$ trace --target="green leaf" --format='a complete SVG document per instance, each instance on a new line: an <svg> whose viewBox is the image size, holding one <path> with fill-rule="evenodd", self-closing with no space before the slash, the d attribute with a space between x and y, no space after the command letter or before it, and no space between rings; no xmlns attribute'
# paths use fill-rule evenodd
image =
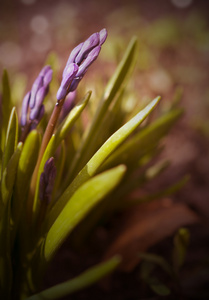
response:
<svg viewBox="0 0 209 300"><path fill-rule="evenodd" d="M40 135L36 130L32 130L27 137L23 146L22 152L20 157L18 166L15 186L15 190L14 199L12 207L12 214L14 221L16 225L17 226L22 209L24 203L27 196L28 191L32 174L35 166L38 155L41 139L40 140Z"/></svg>
<svg viewBox="0 0 209 300"><path fill-rule="evenodd" d="M171 291L170 290L166 285L162 283L156 278L152 278L152 282L150 283L149 284L150 287L157 295L162 296L166 296L170 295Z"/></svg>
<svg viewBox="0 0 209 300"><path fill-rule="evenodd" d="M3 71L2 82L2 117L1 134L1 147L3 151L5 143L6 136L6 132L9 119L11 110L12 109L11 98L10 86L9 81L8 74L6 70Z"/></svg>
<svg viewBox="0 0 209 300"><path fill-rule="evenodd" d="M15 150L16 150L18 138L18 119L15 107L14 107L11 112L10 116L7 130L6 139L3 156L2 168L2 172L3 172Z"/></svg>
<svg viewBox="0 0 209 300"><path fill-rule="evenodd" d="M16 150L12 156L5 169L3 175L1 185L1 189L3 205L2 205L0 213L1 217L0 218L0 259L4 260L0 270L1 271L0 278L0 283L2 291L2 297L4 294L4 299L10 299L10 297L8 296L11 290L12 280L12 270L11 251L11 247L10 240L11 236L10 228L11 200L17 167L22 147L22 143L19 143Z"/></svg>
<svg viewBox="0 0 209 300"><path fill-rule="evenodd" d="M76 292L93 284L98 281L105 276L106 276L112 272L117 268L120 263L121 260L119 256L115 256L109 260L93 267L92 267L75 278L57 285L30 297L25 300L33 300L60 299L60 298Z"/></svg>
<svg viewBox="0 0 209 300"><path fill-rule="evenodd" d="M174 238L174 247L172 255L173 259L173 265L176 272L178 272L180 268L183 264L185 260L186 255L188 246L190 241L190 234L188 229L184 228L180 228L176 234Z"/></svg>
<svg viewBox="0 0 209 300"><path fill-rule="evenodd" d="M153 263L161 267L164 271L170 275L172 275L173 274L172 269L171 267L165 259L161 256L155 254L147 253L140 253L139 255L141 259L142 259L148 262Z"/></svg>
<svg viewBox="0 0 209 300"><path fill-rule="evenodd" d="M153 110L160 100L159 96L150 103L141 111L129 121L124 125L110 137L94 155L80 172L74 180L68 187L60 198L55 204L50 213L47 221L50 227L54 221L66 203L66 202L76 190L77 188L91 177L95 175L99 168L112 153L116 148L120 146L121 143L125 141L128 137L143 121L151 112Z"/></svg>
<svg viewBox="0 0 209 300"><path fill-rule="evenodd" d="M20 142L17 147L16 151L14 152L7 165L7 166L4 171L2 177L1 186L2 200L4 204L6 204L10 198L12 194L13 190L13 187L15 179L17 168L18 163L22 148L22 143Z"/></svg>
<svg viewBox="0 0 209 300"><path fill-rule="evenodd" d="M156 192L147 196L144 196L144 197L137 200L134 202L137 203L151 201L151 200L168 196L173 194L180 190L188 181L190 177L191 176L186 175L181 179L167 188L158 192Z"/></svg>
<svg viewBox="0 0 209 300"><path fill-rule="evenodd" d="M65 195L66 199L64 199L67 204L65 206L58 216L46 235L45 242L43 246L43 255L46 261L49 261L60 246L69 234L97 203L103 199L110 191L114 189L116 185L120 182L126 170L125 166L122 165L117 167L94 177L85 183L79 188L76 191L72 197L68 197L68 195Z"/></svg>
<svg viewBox="0 0 209 300"><path fill-rule="evenodd" d="M106 114L109 106L115 97L126 84L129 78L135 64L138 51L138 43L137 38L133 38L129 44L127 49L123 57L114 74L108 83L104 93L103 97L100 102L94 117L91 123L91 125L87 132L85 133L84 138L75 158L73 164L71 168L72 177L77 173L78 173L93 154L92 149L92 145L93 145L100 128L100 125Z"/></svg>
<svg viewBox="0 0 209 300"><path fill-rule="evenodd" d="M140 131L136 134L113 153L107 160L102 167L101 170L104 170L117 165L120 163L125 163L123 164L129 165L133 164L136 165L136 160L137 160L144 155L154 148L162 137L166 135L173 125L179 118L182 114L182 109L176 109L164 115Z"/></svg>
<svg viewBox="0 0 209 300"><path fill-rule="evenodd" d="M70 112L66 118L59 126L55 134L55 138L56 146L58 146L61 142L67 135L74 124L75 122L81 114L84 109L88 103L91 96L91 91L89 91L84 97L81 101L81 102L76 105Z"/></svg>
<svg viewBox="0 0 209 300"><path fill-rule="evenodd" d="M144 259L142 263L141 264L140 274L141 278L157 295L162 296L166 296L170 294L170 289L157 278L154 276L152 274L156 264L163 268L169 275L172 275L172 270L169 264L161 257L157 255L153 254L145 253L141 253L140 256L143 260Z"/></svg>

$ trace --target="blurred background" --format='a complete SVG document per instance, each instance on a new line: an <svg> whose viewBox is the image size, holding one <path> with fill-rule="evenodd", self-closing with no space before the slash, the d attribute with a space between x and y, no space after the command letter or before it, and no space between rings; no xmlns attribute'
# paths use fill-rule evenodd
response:
<svg viewBox="0 0 209 300"><path fill-rule="evenodd" d="M164 142L165 148L163 155L172 161L172 167L156 182L156 186L163 186L185 174L190 174L191 178L187 185L176 196L178 200L186 203L200 215L205 225L194 231L194 243L197 247L196 256L200 256L208 253L209 247L208 237L209 201L209 106L209 2L205 0L160 0L156 1L148 0L108 0L102 1L86 0L6 0L0 3L0 74L3 68L7 68L12 82L14 74L20 76L25 89L33 82L48 56L53 50L57 55L57 70L60 74L73 47L85 39L94 32L106 27L108 31L108 38L102 49L101 54L96 64L91 69L95 71L84 80L84 85L91 88L92 82L99 75L105 83L110 77L123 54L132 36L137 36L139 40L139 55L133 79L134 87L141 102L145 101L158 95L162 96L165 108L178 90L182 90L181 106L186 110L184 116L178 123Z"/></svg>

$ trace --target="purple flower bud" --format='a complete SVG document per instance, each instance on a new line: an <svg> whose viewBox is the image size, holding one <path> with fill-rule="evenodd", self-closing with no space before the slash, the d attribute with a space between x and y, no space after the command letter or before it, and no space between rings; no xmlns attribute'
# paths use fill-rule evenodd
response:
<svg viewBox="0 0 209 300"><path fill-rule="evenodd" d="M21 124L24 127L27 123L27 114L30 107L30 111L29 118L32 122L30 130L31 129L33 129L40 121L43 115L44 110L43 105L43 101L49 90L49 85L52 79L52 70L50 66L45 66L40 72L38 76L34 82L32 87L31 92L26 95L23 101L22 107Z"/></svg>
<svg viewBox="0 0 209 300"><path fill-rule="evenodd" d="M100 40L99 44L102 45L105 41L107 37L107 31L105 28L103 29L99 32L99 36Z"/></svg>
<svg viewBox="0 0 209 300"><path fill-rule="evenodd" d="M83 77L77 77L75 78L74 78L70 86L70 92L74 92L76 89L78 85L82 78Z"/></svg>
<svg viewBox="0 0 209 300"><path fill-rule="evenodd" d="M52 79L52 76L53 72L51 68L50 68L44 76L43 79L43 84L44 86L48 86L50 83Z"/></svg>
<svg viewBox="0 0 209 300"><path fill-rule="evenodd" d="M31 93L32 92L28 92L25 96L22 103L21 119L21 126L25 126L27 122L27 115L29 104Z"/></svg>
<svg viewBox="0 0 209 300"><path fill-rule="evenodd" d="M47 204L49 204L51 200L52 193L55 180L56 176L56 168L53 157L51 157L51 158L47 160L44 167L44 171L42 173L40 177L39 193L39 197L41 201L46 201Z"/></svg>
<svg viewBox="0 0 209 300"><path fill-rule="evenodd" d="M42 104L40 108L39 109L37 117L35 118L31 124L30 129L31 130L35 129L41 120L44 115L45 111L45 108L43 104Z"/></svg>
<svg viewBox="0 0 209 300"><path fill-rule="evenodd" d="M67 93L68 95L68 90L70 85L78 70L78 66L74 63L70 63L72 64L69 64L67 69L66 70L65 75L62 80L60 87L57 93L57 99L58 101L66 97Z"/></svg>
<svg viewBox="0 0 209 300"><path fill-rule="evenodd" d="M42 86L38 91L36 95L36 101L35 106L31 109L29 118L31 119L29 120L35 120L39 114L40 108L41 107L48 90L48 86Z"/></svg>
<svg viewBox="0 0 209 300"><path fill-rule="evenodd" d="M84 43L83 42L81 43L72 50L67 62L66 66L63 72L63 74L65 73L65 69L67 68L69 64L74 63L75 63L75 59L78 54L80 51Z"/></svg>
<svg viewBox="0 0 209 300"><path fill-rule="evenodd" d="M85 41L80 51L76 57L75 60L75 62L79 65L81 64L83 60L89 53L92 49L98 45L100 41L99 34L100 33L94 33Z"/></svg>
<svg viewBox="0 0 209 300"><path fill-rule="evenodd" d="M89 53L87 57L80 66L78 71L76 75L76 77L83 77L87 70L90 65L95 61L99 54L101 49L101 46L96 46L98 47L93 48L93 51L92 49L90 53Z"/></svg>
<svg viewBox="0 0 209 300"><path fill-rule="evenodd" d="M30 108L33 108L35 104L36 95L38 91L43 85L43 76L38 76L34 82L32 86L31 93L30 104Z"/></svg>
<svg viewBox="0 0 209 300"><path fill-rule="evenodd" d="M43 67L39 74L39 76L40 76L44 77L47 73L52 71L50 66L48 65L47 65Z"/></svg>
<svg viewBox="0 0 209 300"><path fill-rule="evenodd" d="M75 91L71 92L67 95L67 96L63 105L60 116L60 123L65 118L72 109L73 108L75 104L75 100L77 92Z"/></svg>
<svg viewBox="0 0 209 300"><path fill-rule="evenodd" d="M65 68L63 72L61 85L57 93L57 99L58 101L66 97L67 93L74 91L77 87L80 81L83 77L87 70L90 65L95 61L99 54L101 49L101 46L105 41L107 37L107 33L106 29L102 29L99 33L97 32L91 35L85 42L80 44L74 48L69 57ZM79 67L75 73L71 72L71 65L73 64Z"/></svg>

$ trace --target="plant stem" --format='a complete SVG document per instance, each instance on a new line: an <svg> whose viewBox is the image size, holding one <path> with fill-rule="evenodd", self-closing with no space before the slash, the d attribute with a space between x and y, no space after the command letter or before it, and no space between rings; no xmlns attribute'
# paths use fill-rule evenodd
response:
<svg viewBox="0 0 209 300"><path fill-rule="evenodd" d="M27 214L29 222L31 220L33 208L35 191L36 189L36 185L38 174L39 167L44 153L47 146L52 136L57 122L63 105L64 103L65 97L57 102L54 108L51 116L45 131L43 138L36 165L32 176L29 194L28 201Z"/></svg>

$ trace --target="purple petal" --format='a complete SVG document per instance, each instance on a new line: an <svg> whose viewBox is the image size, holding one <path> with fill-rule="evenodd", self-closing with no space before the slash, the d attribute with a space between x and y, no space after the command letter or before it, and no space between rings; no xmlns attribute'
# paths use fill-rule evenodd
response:
<svg viewBox="0 0 209 300"><path fill-rule="evenodd" d="M70 92L71 92L75 91L78 85L82 78L82 77L78 78L77 78L73 80L71 85L70 88Z"/></svg>
<svg viewBox="0 0 209 300"><path fill-rule="evenodd" d="M41 120L45 112L45 110L44 105L41 105L41 108L40 106L38 114L36 118L37 119L34 119L31 125L30 131L31 130L32 130L36 128L38 124Z"/></svg>
<svg viewBox="0 0 209 300"><path fill-rule="evenodd" d="M45 109L43 104L42 104L39 110L39 113L37 117L37 122L39 123L43 116L45 112Z"/></svg>
<svg viewBox="0 0 209 300"><path fill-rule="evenodd" d="M89 53L87 57L79 67L79 69L76 75L76 77L83 77L87 70L90 65L95 61L99 54L101 49L101 46L98 46L96 47Z"/></svg>
<svg viewBox="0 0 209 300"><path fill-rule="evenodd" d="M48 86L46 87L44 86L40 88L37 93L36 98L35 105L31 110L30 114L30 118L31 120L35 120L37 117L39 113L40 109L41 106L48 91Z"/></svg>
<svg viewBox="0 0 209 300"><path fill-rule="evenodd" d="M75 104L75 100L77 92L75 91L71 92L67 95L67 96L63 105L60 116L60 121L62 121L68 114L72 109L73 108Z"/></svg>
<svg viewBox="0 0 209 300"><path fill-rule="evenodd" d="M50 68L44 76L43 80L43 84L44 86L48 86L50 83L52 79L52 76L53 72L51 68Z"/></svg>
<svg viewBox="0 0 209 300"><path fill-rule="evenodd" d="M68 92L68 90L67 89L62 87L61 85L59 88L56 96L58 101L59 101L64 98L65 98Z"/></svg>
<svg viewBox="0 0 209 300"><path fill-rule="evenodd" d="M80 51L75 59L75 61L77 64L81 64L83 59L88 55L91 50L99 44L100 40L99 33L97 32L93 34L92 34L84 43Z"/></svg>
<svg viewBox="0 0 209 300"><path fill-rule="evenodd" d="M103 28L99 33L100 43L98 44L102 45L105 41L107 37L107 32L106 28Z"/></svg>
<svg viewBox="0 0 209 300"><path fill-rule="evenodd" d="M25 126L27 122L27 116L29 104L31 93L32 92L28 92L25 96L22 103L21 119L21 126Z"/></svg>
<svg viewBox="0 0 209 300"><path fill-rule="evenodd" d="M34 82L31 90L30 106L30 108L33 108L35 104L35 100L37 92L43 85L43 78L42 76L38 76Z"/></svg>
<svg viewBox="0 0 209 300"><path fill-rule="evenodd" d="M80 51L84 43L83 42L81 43L72 50L69 57L67 62L66 67L70 64L73 63L75 63L75 59L78 54Z"/></svg>
<svg viewBox="0 0 209 300"><path fill-rule="evenodd" d="M78 70L78 66L76 64L72 63L73 64L69 64L65 74L65 76L62 81L59 89L57 93L57 99L58 101L62 99L67 96L68 90L68 89Z"/></svg>
<svg viewBox="0 0 209 300"><path fill-rule="evenodd" d="M47 65L43 67L39 74L39 76L43 76L44 77L50 70L51 72L51 67L48 65Z"/></svg>
<svg viewBox="0 0 209 300"><path fill-rule="evenodd" d="M70 86L69 91L70 92L71 92L75 91L78 85L82 78L83 77L77 77L74 79L73 80Z"/></svg>

